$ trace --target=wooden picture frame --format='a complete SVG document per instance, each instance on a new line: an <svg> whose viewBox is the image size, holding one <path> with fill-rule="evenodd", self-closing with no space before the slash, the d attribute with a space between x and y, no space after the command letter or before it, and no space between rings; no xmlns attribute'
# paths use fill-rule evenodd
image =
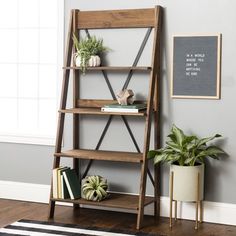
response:
<svg viewBox="0 0 236 236"><path fill-rule="evenodd" d="M204 35L203 34L199 35L173 35L173 42L171 74L171 98L186 98L209 99L220 99L220 91L221 69L221 34Z"/></svg>

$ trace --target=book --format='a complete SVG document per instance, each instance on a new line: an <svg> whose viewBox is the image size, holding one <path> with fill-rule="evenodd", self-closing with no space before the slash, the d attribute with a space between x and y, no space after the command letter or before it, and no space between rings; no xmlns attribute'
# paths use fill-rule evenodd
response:
<svg viewBox="0 0 236 236"><path fill-rule="evenodd" d="M135 103L128 105L121 105L117 103L112 103L114 104L109 104L102 106L105 108L117 108L126 109L124 108L131 109L142 109L147 107L147 104L145 103Z"/></svg>
<svg viewBox="0 0 236 236"><path fill-rule="evenodd" d="M137 113L142 110L146 109L147 105L146 103L135 103L137 104L133 103L135 104L129 105L112 104L104 105L101 109L101 111L106 112L124 112Z"/></svg>
<svg viewBox="0 0 236 236"><path fill-rule="evenodd" d="M62 186L61 182L61 178L62 172L69 168L70 167L62 167L58 169L57 172L57 198L62 198L62 193L61 195L62 191L61 186Z"/></svg>
<svg viewBox="0 0 236 236"><path fill-rule="evenodd" d="M62 169L64 167L59 167L54 169L53 170L52 178L53 190L53 198L58 198L58 170Z"/></svg>
<svg viewBox="0 0 236 236"><path fill-rule="evenodd" d="M81 191L80 182L76 173L75 169L68 169L64 171L63 172L63 176L65 180L66 186L67 188L71 199L76 199L81 197Z"/></svg>
<svg viewBox="0 0 236 236"><path fill-rule="evenodd" d="M63 174L64 171L68 169L70 169L70 167L64 167L58 170L58 198L62 198L63 200L64 196L64 179L62 178Z"/></svg>
<svg viewBox="0 0 236 236"><path fill-rule="evenodd" d="M65 179L62 173L61 175L61 197L62 199L66 199L70 198L69 192L65 182Z"/></svg>

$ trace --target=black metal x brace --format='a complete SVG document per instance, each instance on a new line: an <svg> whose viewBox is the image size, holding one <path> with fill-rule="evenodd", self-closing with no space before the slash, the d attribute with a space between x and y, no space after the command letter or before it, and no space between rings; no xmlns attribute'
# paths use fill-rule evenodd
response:
<svg viewBox="0 0 236 236"><path fill-rule="evenodd" d="M141 56L147 42L152 30L152 28L148 28L148 29L143 40L138 52L132 65L133 67L137 66L139 60ZM102 133L98 142L96 146L95 150L98 150L104 138L112 120L113 116L111 115L110 115ZM135 146L138 153L141 153L135 138L125 116L120 116L123 120L131 138ZM108 77L106 71L102 70L103 75L112 97L116 101L116 97L113 89L111 85ZM128 74L125 82L122 88L122 90L127 89L128 86L131 79L133 75L133 70L131 69ZM93 160L89 160L89 162L84 173L81 178L83 178L87 175L90 168L93 162ZM154 180L148 167L148 175L154 187ZM89 39L90 37L89 30L85 29L86 34Z"/></svg>

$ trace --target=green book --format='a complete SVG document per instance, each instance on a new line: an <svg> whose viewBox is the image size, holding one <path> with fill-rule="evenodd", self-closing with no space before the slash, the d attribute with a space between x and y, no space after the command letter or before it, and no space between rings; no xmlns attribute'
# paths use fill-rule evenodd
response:
<svg viewBox="0 0 236 236"><path fill-rule="evenodd" d="M81 197L81 189L80 182L76 173L75 169L68 169L63 172L63 176L66 184L67 190L68 188L69 195L71 199L76 199Z"/></svg>
<svg viewBox="0 0 236 236"><path fill-rule="evenodd" d="M121 105L117 103L113 104L109 104L102 106L105 108L114 108L129 109L143 109L147 107L147 104L145 103L136 103L129 105Z"/></svg>
<svg viewBox="0 0 236 236"><path fill-rule="evenodd" d="M61 197L62 199L66 199L70 198L70 197L68 189L66 185L65 179L63 175L63 172L70 168L69 167L66 169L61 170Z"/></svg>

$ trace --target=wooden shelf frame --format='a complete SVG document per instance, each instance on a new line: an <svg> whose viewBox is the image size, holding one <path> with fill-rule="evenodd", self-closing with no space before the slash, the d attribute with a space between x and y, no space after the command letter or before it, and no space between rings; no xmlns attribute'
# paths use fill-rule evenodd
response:
<svg viewBox="0 0 236 236"><path fill-rule="evenodd" d="M59 112L64 113L78 114L93 115L112 115L135 116L142 116L140 117L146 116L146 109L142 110L137 113L127 112L107 112L101 111L101 108L70 108L72 109L67 109L59 110Z"/></svg>
<svg viewBox="0 0 236 236"><path fill-rule="evenodd" d="M114 71L120 72L124 72L133 70L134 71L151 71L152 69L151 67L139 66L100 66L98 67L87 67L86 70L89 71L111 71L116 72ZM73 66L75 67L72 66L68 67L63 67L64 70L81 70L81 68L79 67Z"/></svg>
<svg viewBox="0 0 236 236"><path fill-rule="evenodd" d="M68 157L73 159L73 165L79 175L78 171L79 159L86 159L90 161L83 175L87 174L92 164L93 160L120 161L135 163L139 163L141 167L140 178L140 186L139 195L135 196L124 194L111 194L110 198L98 203L91 202L81 199L76 200L60 199L54 199L52 193L52 184L49 202L49 218L54 217L55 205L57 201L73 203L75 207L79 207L80 204L89 205L107 206L108 207L137 210L137 230L142 227L144 212L144 207L154 202L154 209L155 217L158 218L160 213L160 166L154 166L154 179L148 167L147 153L149 152L151 129L151 119L154 118L154 149L160 148L160 78L161 48L160 49L162 9L159 5L154 8L99 11L86 11L72 10L71 13L65 56L60 106L59 111L56 141L53 168L58 168L62 157ZM131 66L104 66L93 68L88 68L88 71L94 71L101 72L110 91L113 101L117 100L106 71L117 72L128 72L127 78L122 88L123 90L127 88L134 72L148 72L150 76L147 101L147 110L137 113L106 113L100 111L101 105L106 101L98 100L93 100L82 101L79 94L80 80L80 68L76 67L73 58L73 54L75 51L72 40L72 35L75 34L79 37L79 31L84 29L88 37L91 37L87 29L114 29L117 28L148 28L135 60ZM108 129L114 115L120 115L128 131L138 153L106 151L99 150L104 137ZM108 119L100 138L94 150L86 150L80 149L79 130L80 126L79 117L86 114L89 115L108 115ZM128 122L125 116L143 116L145 119L144 144L142 152L139 148ZM73 150L62 151L62 141L64 130L65 114L70 113L73 115ZM154 31L153 38L153 49L151 66L137 66L139 60L152 30ZM66 107L70 76L71 70L73 74L73 108L69 109ZM149 176L154 187L154 198L146 197L146 186L147 176Z"/></svg>
<svg viewBox="0 0 236 236"><path fill-rule="evenodd" d="M106 199L100 202L88 201L82 198L74 200L68 199L58 199L52 198L52 201L56 201L63 202L78 204L88 205L104 207L117 208L133 210L137 210L138 212L138 205L139 199L137 195L124 194L116 193L109 193L109 197ZM145 206L146 206L154 202L154 197L145 197L145 203L144 201Z"/></svg>
<svg viewBox="0 0 236 236"><path fill-rule="evenodd" d="M113 161L124 162L137 163L141 163L143 160L143 155L142 153L128 152L112 151L98 150L78 149L75 149L71 150L63 151L59 153L55 153L54 156L59 157L67 157L83 159L92 160L102 160Z"/></svg>

